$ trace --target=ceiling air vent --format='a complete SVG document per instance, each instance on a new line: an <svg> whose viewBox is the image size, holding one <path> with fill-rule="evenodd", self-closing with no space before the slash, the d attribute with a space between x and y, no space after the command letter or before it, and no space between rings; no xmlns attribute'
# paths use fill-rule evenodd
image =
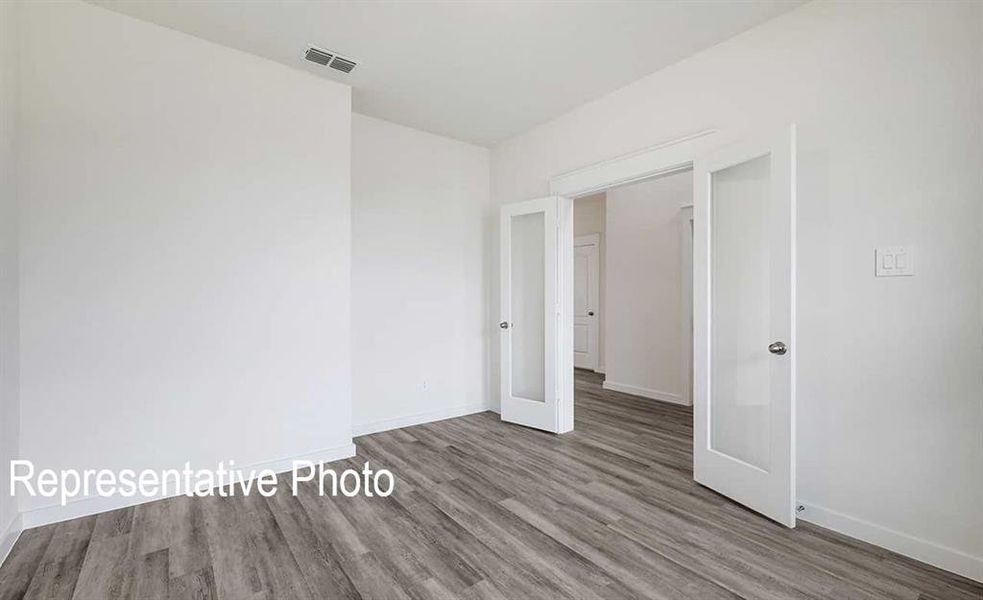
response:
<svg viewBox="0 0 983 600"><path fill-rule="evenodd" d="M322 66L327 66L343 73L350 73L358 64L353 60L339 56L335 52L324 50L313 46L309 46L305 54L305 58L310 61Z"/></svg>
<svg viewBox="0 0 983 600"><path fill-rule="evenodd" d="M329 66L332 68L345 73L349 73L355 68L356 64L355 62L341 57L335 56L333 60Z"/></svg>
<svg viewBox="0 0 983 600"><path fill-rule="evenodd" d="M335 55L310 46L306 52L305 57L307 60L323 66L327 65Z"/></svg>

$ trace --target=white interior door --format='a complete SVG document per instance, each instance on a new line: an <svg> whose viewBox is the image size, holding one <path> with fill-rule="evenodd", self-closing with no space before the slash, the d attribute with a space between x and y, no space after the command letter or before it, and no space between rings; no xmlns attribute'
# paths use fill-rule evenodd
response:
<svg viewBox="0 0 983 600"><path fill-rule="evenodd" d="M600 272L599 257L599 234L577 236L574 241L574 298L573 305L574 333L573 337L574 347L574 367L593 370L598 369L599 351L599 276Z"/></svg>
<svg viewBox="0 0 983 600"><path fill-rule="evenodd" d="M557 196L504 205L501 210L501 364L501 416L503 420L560 434L573 429L573 355L560 349L572 347L573 325L572 315L573 293L573 229L571 200Z"/></svg>
<svg viewBox="0 0 983 600"><path fill-rule="evenodd" d="M695 399L694 414L694 478L699 482L787 526L795 525L795 413L794 386L795 362L794 300L795 128L778 136L740 142L694 162L695 216L694 285Z"/></svg>

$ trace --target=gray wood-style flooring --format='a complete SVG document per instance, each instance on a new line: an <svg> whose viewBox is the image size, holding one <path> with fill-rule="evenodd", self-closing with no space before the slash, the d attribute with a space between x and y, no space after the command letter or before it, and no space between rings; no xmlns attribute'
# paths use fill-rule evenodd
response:
<svg viewBox="0 0 983 600"><path fill-rule="evenodd" d="M268 598L667 598L982 599L982 585L807 524L789 531L692 482L691 468L692 410L600 389L599 376L577 372L576 432L559 437L503 423L493 413L485 413L357 438L359 457L333 466L360 468L365 459L396 474L396 492L389 498L320 497L312 486L292 496L285 481L276 497L169 499L29 530L23 534L0 571L0 598L221 598L234 600Z"/></svg>

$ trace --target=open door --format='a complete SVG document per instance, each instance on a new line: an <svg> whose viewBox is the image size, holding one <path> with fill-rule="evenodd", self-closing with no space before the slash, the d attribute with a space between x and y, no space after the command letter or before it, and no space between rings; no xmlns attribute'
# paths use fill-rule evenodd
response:
<svg viewBox="0 0 983 600"><path fill-rule="evenodd" d="M737 143L694 161L695 224L694 257L694 430L694 479L788 527L795 526L795 255L795 126L777 136Z"/></svg>
<svg viewBox="0 0 983 600"><path fill-rule="evenodd" d="M572 200L555 196L505 205L501 209L501 371L501 418L505 421L556 433L573 430L573 352L560 352L564 348L572 348L573 246Z"/></svg>

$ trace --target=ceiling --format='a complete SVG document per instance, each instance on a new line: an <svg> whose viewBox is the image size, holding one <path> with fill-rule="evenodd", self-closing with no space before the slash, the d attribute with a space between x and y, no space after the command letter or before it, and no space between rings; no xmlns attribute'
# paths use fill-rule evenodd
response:
<svg viewBox="0 0 983 600"><path fill-rule="evenodd" d="M395 1L280 1L92 0L94 4L352 85L354 111L488 147L778 15L801 4L801 0L621 0L568 2L531 0L419 2ZM309 43L360 61L349 76L303 60L303 54Z"/></svg>

